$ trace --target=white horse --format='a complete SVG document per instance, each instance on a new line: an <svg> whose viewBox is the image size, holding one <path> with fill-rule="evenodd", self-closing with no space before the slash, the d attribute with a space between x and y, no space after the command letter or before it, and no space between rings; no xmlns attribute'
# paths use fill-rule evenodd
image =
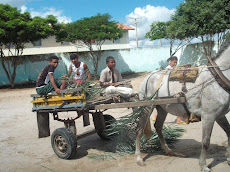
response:
<svg viewBox="0 0 230 172"><path fill-rule="evenodd" d="M198 77L194 83L190 83L186 82L187 93L185 91L186 101L186 106L189 112L193 113L201 117L202 125L202 145L200 158L199 162L202 171L210 171L206 164L206 156L208 147L209 147L211 135L215 120L225 132L228 138L227 155L227 161L230 166L230 126L228 121L225 116L230 110L230 93L225 90L218 84L213 76L206 66L199 66L199 72ZM161 143L162 149L164 149L167 154L172 155L173 153L171 149L167 145L163 136L162 131L162 127L168 113L175 115L181 114L182 115L186 113L185 108L180 104L168 104L164 105L156 106L157 111L158 115L154 126L159 137ZM141 84L139 90L139 96L141 101L152 95L156 92L156 88L159 83L159 78L162 77L162 71L155 71L145 78ZM230 43L227 43L224 48L222 48L216 56L214 60L227 79L230 80ZM167 92L171 97L181 92L182 84L177 81L169 81L167 88L162 85L158 91L158 97L165 97ZM143 115L145 119L140 120L139 125L139 129L137 130L136 145L137 164L144 165L143 160L140 156L140 139L143 132L143 128L149 119L146 119L146 115Z"/></svg>

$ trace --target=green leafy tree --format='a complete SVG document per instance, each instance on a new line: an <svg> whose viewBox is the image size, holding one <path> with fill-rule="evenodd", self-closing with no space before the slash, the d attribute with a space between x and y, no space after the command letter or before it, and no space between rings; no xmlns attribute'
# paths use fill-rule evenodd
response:
<svg viewBox="0 0 230 172"><path fill-rule="evenodd" d="M145 37L150 39L151 40L157 40L166 39L170 41L170 56L172 56L183 46L190 42L191 41L184 41L182 38L181 40L177 45L175 50L173 52L173 46L176 40L178 40L178 39L174 34L174 30L178 28L175 27L175 22L169 21L167 22L154 22L151 24L151 28L149 32L147 32Z"/></svg>
<svg viewBox="0 0 230 172"><path fill-rule="evenodd" d="M168 23L166 22L154 22L151 24L151 28L150 31L146 33L145 37L150 39L151 41L156 40L158 40L158 38L161 42L161 39L167 39L166 28L167 30ZM162 42L161 45L162 47Z"/></svg>
<svg viewBox="0 0 230 172"><path fill-rule="evenodd" d="M56 37L58 42L66 41L69 42L73 43L76 47L86 46L89 50L90 57L92 58L94 66L94 77L96 76L98 68L98 63L102 54L102 46L106 39L107 40L115 40L122 37L122 28L119 28L115 21L111 21L111 16L108 14L98 14L95 16L89 17L64 25L60 32L58 33Z"/></svg>
<svg viewBox="0 0 230 172"><path fill-rule="evenodd" d="M212 49L214 44L214 41L217 37L218 44L218 48L223 43L226 34L230 27L230 16L229 18L230 10L230 5L229 0L185 0L185 3L180 4L176 11L175 15L171 18L174 24L174 28L177 27L174 31L174 36L179 39L191 38L192 37L200 38L202 42L205 55L207 56L211 56Z"/></svg>
<svg viewBox="0 0 230 172"><path fill-rule="evenodd" d="M55 34L56 30L60 27L57 23L57 19L51 15L46 18L37 17L31 18L30 13L26 12L21 14L21 11L16 8L11 7L10 5L6 5L0 4L0 43L1 63L3 68L10 83L12 88L15 86L16 68L17 70L18 61L23 53L25 43L32 43L41 39L44 39L51 35Z"/></svg>

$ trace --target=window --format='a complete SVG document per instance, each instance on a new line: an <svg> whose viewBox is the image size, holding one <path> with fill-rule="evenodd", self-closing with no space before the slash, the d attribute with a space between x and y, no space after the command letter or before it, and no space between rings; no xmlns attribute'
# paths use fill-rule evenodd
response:
<svg viewBox="0 0 230 172"><path fill-rule="evenodd" d="M42 46L42 44L41 40L40 40L33 42L33 46Z"/></svg>

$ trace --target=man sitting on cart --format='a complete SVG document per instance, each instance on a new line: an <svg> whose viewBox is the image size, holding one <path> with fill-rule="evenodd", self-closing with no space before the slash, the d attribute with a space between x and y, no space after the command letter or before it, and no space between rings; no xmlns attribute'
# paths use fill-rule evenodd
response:
<svg viewBox="0 0 230 172"><path fill-rule="evenodd" d="M122 81L122 77L120 72L115 68L116 64L115 60L112 56L108 56L106 59L106 63L107 67L101 71L100 78L100 85L103 86L117 86L116 82L120 82Z"/></svg>
<svg viewBox="0 0 230 172"><path fill-rule="evenodd" d="M104 69L102 71L100 75L100 85L108 88L105 89L105 94L112 94L116 93L123 97L127 97L125 98L131 97L134 93L133 89L132 88L120 87L117 86L124 86L124 84L122 82L122 77L120 72L115 68L116 64L115 60L112 56L108 56L106 59L106 63L107 67Z"/></svg>
<svg viewBox="0 0 230 172"><path fill-rule="evenodd" d="M83 77L86 73L87 75L87 77L85 81L87 81L91 78L91 74L87 65L87 64L80 61L79 62L79 57L76 53L72 53L70 56L70 58L72 62L69 67L69 71L68 75L69 77L72 76L74 81L78 83L79 84L81 84L83 79Z"/></svg>
<svg viewBox="0 0 230 172"><path fill-rule="evenodd" d="M58 65L59 59L57 56L52 56L50 57L49 58L49 63L41 72L38 77L36 84L36 92L40 95L46 95L51 92L54 91L58 94L60 94L60 91L66 88L66 84L64 80L60 81L61 80L55 80L54 77L54 72Z"/></svg>

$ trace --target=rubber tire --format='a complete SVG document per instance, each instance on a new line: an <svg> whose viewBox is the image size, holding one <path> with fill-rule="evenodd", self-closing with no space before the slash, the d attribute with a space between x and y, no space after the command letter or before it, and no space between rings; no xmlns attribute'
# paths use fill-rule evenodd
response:
<svg viewBox="0 0 230 172"><path fill-rule="evenodd" d="M69 129L65 128L58 128L52 133L51 138L51 144L53 149L55 153L59 158L66 159L70 159L75 155L77 146L77 140L76 135L73 134ZM66 146L64 146L64 150L59 149L61 148L63 148L63 142L66 143ZM59 145L59 148L58 147Z"/></svg>
<svg viewBox="0 0 230 172"><path fill-rule="evenodd" d="M108 128L110 124L116 121L116 120L113 116L106 114L104 115L103 115L105 122L106 126L106 130ZM105 134L102 132L99 133L98 131L98 135L104 140L111 140L113 136L109 136L109 137Z"/></svg>

